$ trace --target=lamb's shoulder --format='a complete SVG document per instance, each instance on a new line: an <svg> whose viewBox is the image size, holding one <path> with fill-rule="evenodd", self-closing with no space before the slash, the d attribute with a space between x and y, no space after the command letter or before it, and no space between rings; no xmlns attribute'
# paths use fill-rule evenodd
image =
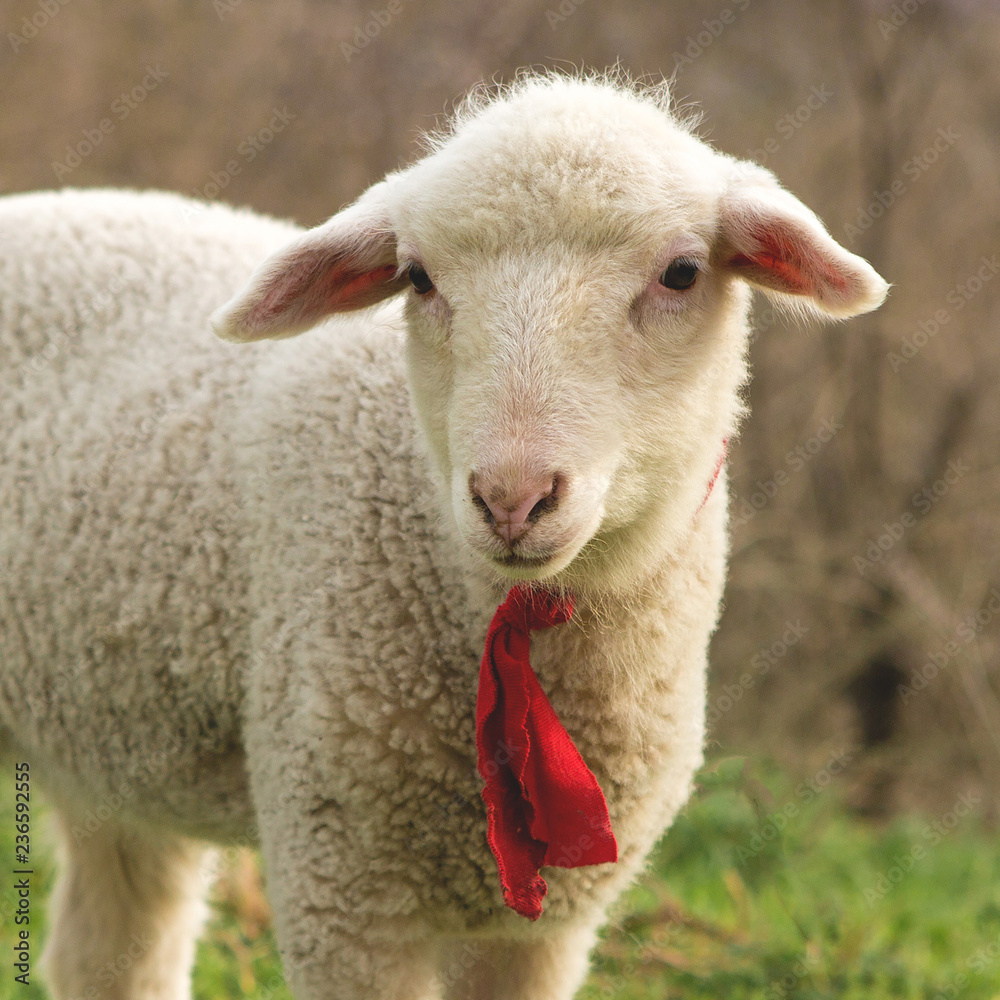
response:
<svg viewBox="0 0 1000 1000"><path fill-rule="evenodd" d="M246 807L238 746L245 578L229 555L235 525L229 432L254 355L217 342L206 317L248 274L261 250L287 238L295 228L218 206L199 205L173 195L69 191L0 198L0 350L5 361L0 421L8 430L0 447L0 518L6 529L0 547L5 572L0 587L0 654L8 679L0 714L17 742L71 792L91 803L118 796L139 813L190 814L200 831L218 830Z"/></svg>

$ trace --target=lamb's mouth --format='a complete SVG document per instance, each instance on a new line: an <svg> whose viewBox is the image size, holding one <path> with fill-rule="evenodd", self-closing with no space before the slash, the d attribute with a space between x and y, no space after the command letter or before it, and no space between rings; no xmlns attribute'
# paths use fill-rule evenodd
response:
<svg viewBox="0 0 1000 1000"><path fill-rule="evenodd" d="M527 570L539 568L549 563L553 557L552 553L536 556L523 556L512 553L507 553L502 555L495 555L490 557L494 562L507 568Z"/></svg>
<svg viewBox="0 0 1000 1000"><path fill-rule="evenodd" d="M567 539L562 539L540 551L536 549L533 553L519 552L516 545L513 552L508 550L487 552L483 553L491 564L510 578L521 580L539 580L551 577L565 569L577 556L583 540L580 533Z"/></svg>

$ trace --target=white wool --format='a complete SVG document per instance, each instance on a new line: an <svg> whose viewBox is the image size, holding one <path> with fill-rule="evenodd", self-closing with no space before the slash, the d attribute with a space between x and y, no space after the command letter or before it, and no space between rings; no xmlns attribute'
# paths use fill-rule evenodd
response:
<svg viewBox="0 0 1000 1000"><path fill-rule="evenodd" d="M887 287L868 265L836 245L812 214L763 170L716 153L669 113L664 87L643 90L618 77L523 76L510 87L470 100L415 165L392 174L323 226L311 231L170 195L71 190L0 199L0 417L4 431L0 493L0 735L58 804L66 846L45 961L54 997L186 998L203 885L196 839L261 842L287 977L299 998L569 1000L580 983L596 930L686 798L702 753L707 642L717 622L727 544L725 473L703 504L719 455L741 419L750 282L788 303L842 318L877 306ZM479 656L491 612L515 579L574 593L574 620L533 637L531 661L555 709L605 792L622 859L615 865L543 871L550 886L542 919L532 924L503 906L475 770L474 710ZM510 551L483 510L508 508L540 483L552 491ZM111 984L99 975L139 932L153 943ZM667 288L657 279L675 261L697 269L690 289ZM419 264L435 287L418 295L406 274Z"/></svg>

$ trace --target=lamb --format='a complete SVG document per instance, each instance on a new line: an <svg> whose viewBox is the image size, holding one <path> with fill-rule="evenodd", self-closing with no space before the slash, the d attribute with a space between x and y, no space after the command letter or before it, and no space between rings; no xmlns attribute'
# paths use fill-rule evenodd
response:
<svg viewBox="0 0 1000 1000"><path fill-rule="evenodd" d="M596 932L688 795L702 756L707 644L718 618L727 549L724 443L738 432L752 285L784 305L842 319L876 308L888 287L867 263L836 245L816 218L765 169L715 152L670 110L667 90L607 76L532 75L469 99L416 163L391 174L313 231L168 194L69 190L0 199L0 344L3 349L0 614L0 742L36 776L58 813L63 853L43 963L54 998L186 998L202 909L206 842L260 842L286 977L300 1000L569 1000L582 981ZM604 797L617 846L617 862L545 868L544 913L530 920L506 905L487 833L476 755L476 674L491 617L509 589L575 602L570 620L532 633L531 667Z"/></svg>

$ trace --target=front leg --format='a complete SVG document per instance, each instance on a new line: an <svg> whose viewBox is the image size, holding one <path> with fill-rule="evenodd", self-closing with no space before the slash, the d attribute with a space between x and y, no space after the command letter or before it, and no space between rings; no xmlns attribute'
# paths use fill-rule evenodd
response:
<svg viewBox="0 0 1000 1000"><path fill-rule="evenodd" d="M393 900L367 898L361 888L367 881L367 870L378 861L324 812L311 813L301 799L289 794L280 801L280 811L261 815L261 843L269 895L274 911L277 937L286 979L297 1000L441 1000L437 979L439 946L419 919L406 915L407 899L399 898L399 912L393 913Z"/></svg>
<svg viewBox="0 0 1000 1000"><path fill-rule="evenodd" d="M278 731L263 747L248 746L252 784L256 803L269 898L274 911L276 932L286 980L297 1000L441 1000L437 978L439 945L416 913L400 875L378 850L377 832L356 813L323 796L322 767L317 770L317 754L303 752L303 743L285 742Z"/></svg>
<svg viewBox="0 0 1000 1000"><path fill-rule="evenodd" d="M588 956L596 938L596 930L586 927L560 928L533 940L469 940L453 942L446 952L440 975L445 1000L572 1000L588 972Z"/></svg>
<svg viewBox="0 0 1000 1000"><path fill-rule="evenodd" d="M305 938L281 931L281 925L302 926L295 913L286 913L284 921L277 919L279 944L283 956L285 977L296 1000L442 1000L438 977L438 952L435 944L428 940L405 942L387 939L377 926L360 922L356 931L324 930L322 913L314 911L307 915L309 927L320 930L316 938ZM311 954L302 955L301 944L312 939L316 946Z"/></svg>

